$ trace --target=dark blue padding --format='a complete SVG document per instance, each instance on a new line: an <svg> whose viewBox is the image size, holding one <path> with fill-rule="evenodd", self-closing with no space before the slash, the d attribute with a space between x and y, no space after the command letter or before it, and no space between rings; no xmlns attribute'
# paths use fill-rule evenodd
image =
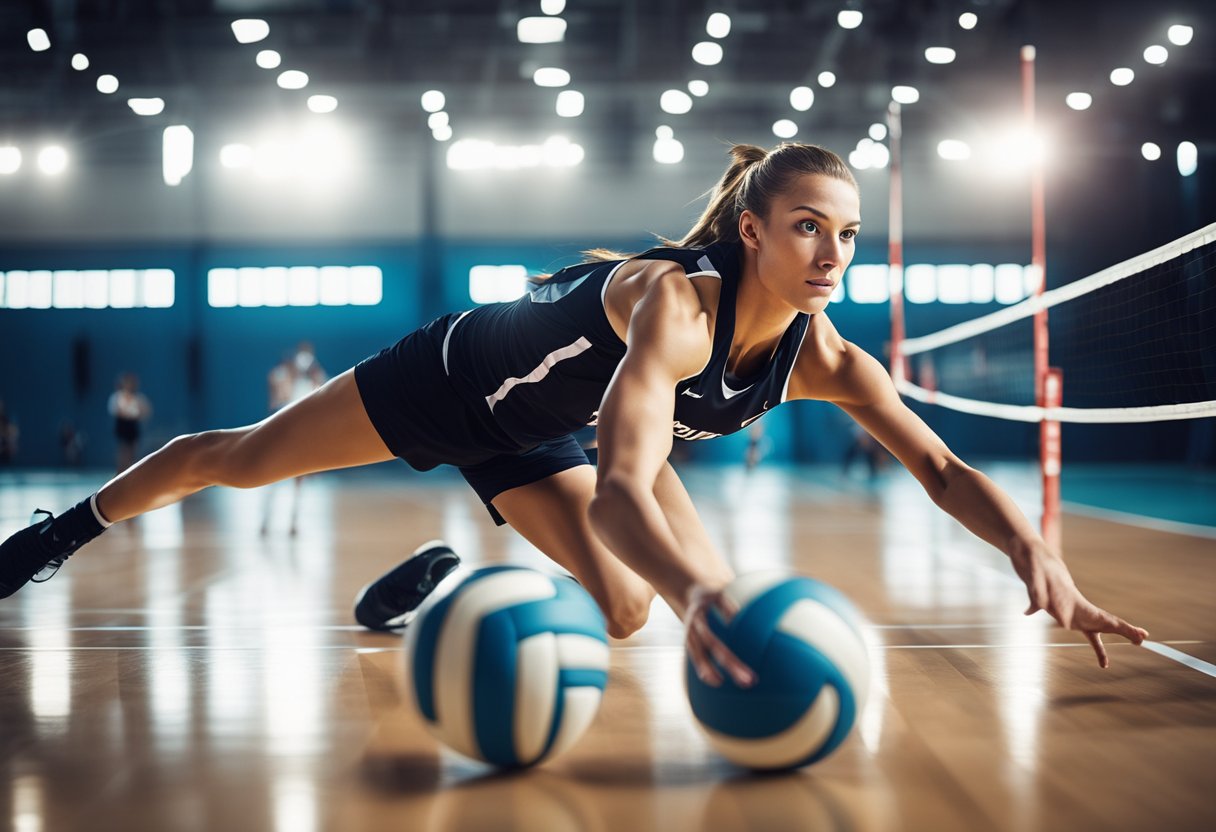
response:
<svg viewBox="0 0 1216 832"><path fill-rule="evenodd" d="M540 633L575 634L591 637L607 644L606 627L602 613L586 591L575 582L564 580L553 580L556 597L522 603L511 607L517 636L521 640Z"/></svg>

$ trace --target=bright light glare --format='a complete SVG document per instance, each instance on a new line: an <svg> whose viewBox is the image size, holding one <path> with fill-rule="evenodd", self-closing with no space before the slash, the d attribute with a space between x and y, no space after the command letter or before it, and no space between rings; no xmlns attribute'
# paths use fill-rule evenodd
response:
<svg viewBox="0 0 1216 832"><path fill-rule="evenodd" d="M937 148L937 152L940 158L950 161L961 161L971 158L971 147L961 140L947 139L939 142Z"/></svg>
<svg viewBox="0 0 1216 832"><path fill-rule="evenodd" d="M281 63L281 54L274 50L266 49L258 52L255 59L256 63L260 68L267 69L273 69L278 67Z"/></svg>
<svg viewBox="0 0 1216 832"><path fill-rule="evenodd" d="M554 17L526 17L519 20L517 27L517 39L522 43L534 43L532 44L563 42L567 26L565 19Z"/></svg>
<svg viewBox="0 0 1216 832"><path fill-rule="evenodd" d="M1111 83L1117 86L1127 86L1134 80L1135 74L1131 68L1121 67L1113 70L1110 74L1110 79Z"/></svg>
<svg viewBox="0 0 1216 832"><path fill-rule="evenodd" d="M280 74L277 79L277 83L281 88L292 90L301 89L308 85L309 79L307 74L298 70L289 70Z"/></svg>
<svg viewBox="0 0 1216 832"><path fill-rule="evenodd" d="M444 124L433 129L432 134L434 139L441 142L445 142L451 139L453 135L453 128L448 124Z"/></svg>
<svg viewBox="0 0 1216 832"><path fill-rule="evenodd" d="M1196 145L1192 142L1188 141L1183 141L1178 145L1176 155L1179 173L1184 177L1193 175L1197 169L1198 154Z"/></svg>
<svg viewBox="0 0 1216 832"><path fill-rule="evenodd" d="M527 291L527 269L522 265L478 265L471 268L469 274L469 293L472 301L481 304L510 301L522 297Z"/></svg>
<svg viewBox="0 0 1216 832"><path fill-rule="evenodd" d="M243 44L257 42L266 38L269 33L269 26L266 21L259 19L239 19L232 22L231 27L238 42Z"/></svg>
<svg viewBox="0 0 1216 832"><path fill-rule="evenodd" d="M166 185L177 186L192 168L194 147L194 137L190 128L184 125L173 125L164 129L162 141L163 161L163 178Z"/></svg>
<svg viewBox="0 0 1216 832"><path fill-rule="evenodd" d="M868 134L871 139L875 141L881 141L887 137L888 129L886 125L882 123L872 123L868 130Z"/></svg>
<svg viewBox="0 0 1216 832"><path fill-rule="evenodd" d="M848 158L850 165L860 170L875 168L884 168L889 164L890 153L886 146L869 138L864 138L859 141L855 150L850 153Z"/></svg>
<svg viewBox="0 0 1216 832"><path fill-rule="evenodd" d="M936 64L947 64L951 63L955 60L956 54L954 49L947 47L928 47L925 51L925 57L928 62Z"/></svg>
<svg viewBox="0 0 1216 832"><path fill-rule="evenodd" d="M709 84L703 80L693 80L688 83L688 89L694 96L703 97L709 92Z"/></svg>
<svg viewBox="0 0 1216 832"><path fill-rule="evenodd" d="M830 88L835 84L837 79L835 74L830 71L824 71L819 73L817 79L820 86L824 88Z"/></svg>
<svg viewBox="0 0 1216 832"><path fill-rule="evenodd" d="M541 0L541 9L544 14L549 15L556 15L560 14L564 11L566 4L566 0Z"/></svg>
<svg viewBox="0 0 1216 832"><path fill-rule="evenodd" d="M483 140L465 139L454 142L448 149L446 161L449 168L457 170L470 170L494 168L502 170L516 170L524 168L548 167L559 168L571 167L581 163L585 156L583 147L562 136L551 136L542 145L506 146Z"/></svg>
<svg viewBox="0 0 1216 832"><path fill-rule="evenodd" d="M12 146L0 146L0 175L10 175L15 173L20 169L22 158L19 148Z"/></svg>
<svg viewBox="0 0 1216 832"><path fill-rule="evenodd" d="M1156 143L1150 142L1144 142L1141 147L1141 152L1144 159L1150 161L1155 161L1161 158L1162 153L1161 149Z"/></svg>
<svg viewBox="0 0 1216 832"><path fill-rule="evenodd" d="M66 169L68 162L68 157L66 152L61 146L53 145L44 148L39 152L37 162L39 169L47 175L59 175Z"/></svg>
<svg viewBox="0 0 1216 832"><path fill-rule="evenodd" d="M704 41L696 44L692 50L692 57L697 63L708 66L716 65L722 60L723 54L723 49L718 43L710 41Z"/></svg>
<svg viewBox="0 0 1216 832"><path fill-rule="evenodd" d="M71 65L75 70L80 71L87 69L89 65L89 59L82 53L75 53L71 60Z"/></svg>
<svg viewBox="0 0 1216 832"><path fill-rule="evenodd" d="M660 125L655 132L658 139L668 140L674 138L674 131L669 125Z"/></svg>
<svg viewBox="0 0 1216 832"><path fill-rule="evenodd" d="M800 111L806 111L810 109L814 102L814 93L812 89L806 86L800 86L791 90L789 97L790 104L793 109Z"/></svg>
<svg viewBox="0 0 1216 832"><path fill-rule="evenodd" d="M919 91L915 87L903 85L899 85L892 88L891 93L892 99L898 103L903 104L909 104L916 103L919 99Z"/></svg>
<svg viewBox="0 0 1216 832"><path fill-rule="evenodd" d="M428 116L427 123L429 129L434 130L450 124L450 118L448 113L444 111L439 111Z"/></svg>
<svg viewBox="0 0 1216 832"><path fill-rule="evenodd" d="M96 87L98 91L104 94L111 94L117 91L119 87L118 79L113 74L104 74L99 76L96 83Z"/></svg>
<svg viewBox="0 0 1216 832"><path fill-rule="evenodd" d="M231 169L249 168L254 162L254 152L247 144L233 143L222 146L220 153L220 162L223 167Z"/></svg>
<svg viewBox="0 0 1216 832"><path fill-rule="evenodd" d="M440 111L444 109L446 104L445 94L437 90L428 90L421 95L421 105L424 111L431 113Z"/></svg>
<svg viewBox="0 0 1216 832"><path fill-rule="evenodd" d="M861 25L863 18L863 13L858 10L843 10L838 13L837 21L840 26L845 29L855 29Z"/></svg>
<svg viewBox="0 0 1216 832"><path fill-rule="evenodd" d="M558 93L556 104L556 112L560 117L571 118L579 116L583 113L585 105L585 100L584 96L581 92L574 90L564 90Z"/></svg>
<svg viewBox="0 0 1216 832"><path fill-rule="evenodd" d="M660 107L665 112L678 115L689 112L692 106L692 99L688 94L680 90L670 89L662 93L660 100Z"/></svg>
<svg viewBox="0 0 1216 832"><path fill-rule="evenodd" d="M315 113L321 114L333 112L338 105L338 101L335 96L318 94L310 96L307 100L307 105L309 110Z"/></svg>
<svg viewBox="0 0 1216 832"><path fill-rule="evenodd" d="M1088 109L1092 103L1092 97L1089 93L1083 92L1071 92L1066 97L1066 102L1067 106L1074 110L1081 111Z"/></svg>
<svg viewBox="0 0 1216 832"><path fill-rule="evenodd" d="M1190 43L1193 37L1193 27L1183 24L1170 25L1167 34L1169 41L1175 45L1180 46L1184 46Z"/></svg>
<svg viewBox="0 0 1216 832"><path fill-rule="evenodd" d="M164 110L165 104L162 98L156 97L151 98L132 98L127 101L128 105L137 115L146 116L152 116L160 114Z"/></svg>
<svg viewBox="0 0 1216 832"><path fill-rule="evenodd" d="M563 87L569 84L570 80L570 75L568 71L558 67L541 67L536 70L533 77L534 83L542 87Z"/></svg>
<svg viewBox="0 0 1216 832"><path fill-rule="evenodd" d="M27 41L32 51L39 52L49 50L51 45L46 31L40 28L36 28L28 31L27 36Z"/></svg>
<svg viewBox="0 0 1216 832"><path fill-rule="evenodd" d="M1164 46L1158 45L1151 45L1143 51L1143 57L1146 62L1153 65L1162 65L1168 60L1168 51Z"/></svg>
<svg viewBox="0 0 1216 832"><path fill-rule="evenodd" d="M798 130L797 124L791 120L787 119L780 119L772 125L773 133L778 137L784 139L792 138L797 134Z"/></svg>
<svg viewBox="0 0 1216 832"><path fill-rule="evenodd" d="M960 27L966 30L971 30L977 25L978 19L977 14L970 12L966 12L961 14L958 20Z"/></svg>
<svg viewBox="0 0 1216 832"><path fill-rule="evenodd" d="M712 37L718 39L726 37L729 33L731 29L731 19L727 14L721 13L712 13L707 21L706 28L707 33Z"/></svg>
<svg viewBox="0 0 1216 832"><path fill-rule="evenodd" d="M656 139L653 148L653 157L656 162L663 164L676 164L682 161L684 154L684 149L682 143L673 138L665 139Z"/></svg>

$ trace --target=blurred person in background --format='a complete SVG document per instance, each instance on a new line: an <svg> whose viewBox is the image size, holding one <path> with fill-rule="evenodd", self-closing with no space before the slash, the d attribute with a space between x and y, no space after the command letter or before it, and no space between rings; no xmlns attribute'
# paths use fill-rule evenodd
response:
<svg viewBox="0 0 1216 832"><path fill-rule="evenodd" d="M121 473L131 466L136 459L143 423L150 419L152 412L152 407L147 397L139 391L139 380L136 374L124 371L118 378L115 391L108 400L108 412L114 420L114 433L117 441L116 464L116 472Z"/></svg>

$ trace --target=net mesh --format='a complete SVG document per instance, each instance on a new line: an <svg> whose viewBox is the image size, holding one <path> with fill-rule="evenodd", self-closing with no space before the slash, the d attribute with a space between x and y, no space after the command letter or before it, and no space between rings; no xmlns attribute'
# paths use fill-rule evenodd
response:
<svg viewBox="0 0 1216 832"><path fill-rule="evenodd" d="M908 378L898 382L902 392L914 398L972 412L1033 422L1048 417L1062 421L1125 422L1216 416L1216 228L1214 224L1174 242L1004 310L904 342L902 352L907 358ZM1049 309L1050 363L1063 370L1064 407L1047 412L1034 406L1033 319L1039 309Z"/></svg>

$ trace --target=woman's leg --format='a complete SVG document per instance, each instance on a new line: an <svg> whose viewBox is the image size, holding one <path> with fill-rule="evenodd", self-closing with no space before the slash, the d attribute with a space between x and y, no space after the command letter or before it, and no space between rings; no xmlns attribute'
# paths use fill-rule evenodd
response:
<svg viewBox="0 0 1216 832"><path fill-rule="evenodd" d="M367 415L351 369L302 399L251 426L180 436L109 481L97 494L96 507L109 522L117 522L175 502L210 485L251 488L312 472L363 465L392 459L394 455L388 450Z"/></svg>
<svg viewBox="0 0 1216 832"><path fill-rule="evenodd" d="M612 554L593 533L586 512L594 494L596 478L595 469L589 465L579 465L532 483L505 491L493 499L493 505L512 527L547 556L572 573L583 587L590 593L605 615L609 634L616 638L625 638L642 627L647 619L651 602L656 593L646 582Z"/></svg>

